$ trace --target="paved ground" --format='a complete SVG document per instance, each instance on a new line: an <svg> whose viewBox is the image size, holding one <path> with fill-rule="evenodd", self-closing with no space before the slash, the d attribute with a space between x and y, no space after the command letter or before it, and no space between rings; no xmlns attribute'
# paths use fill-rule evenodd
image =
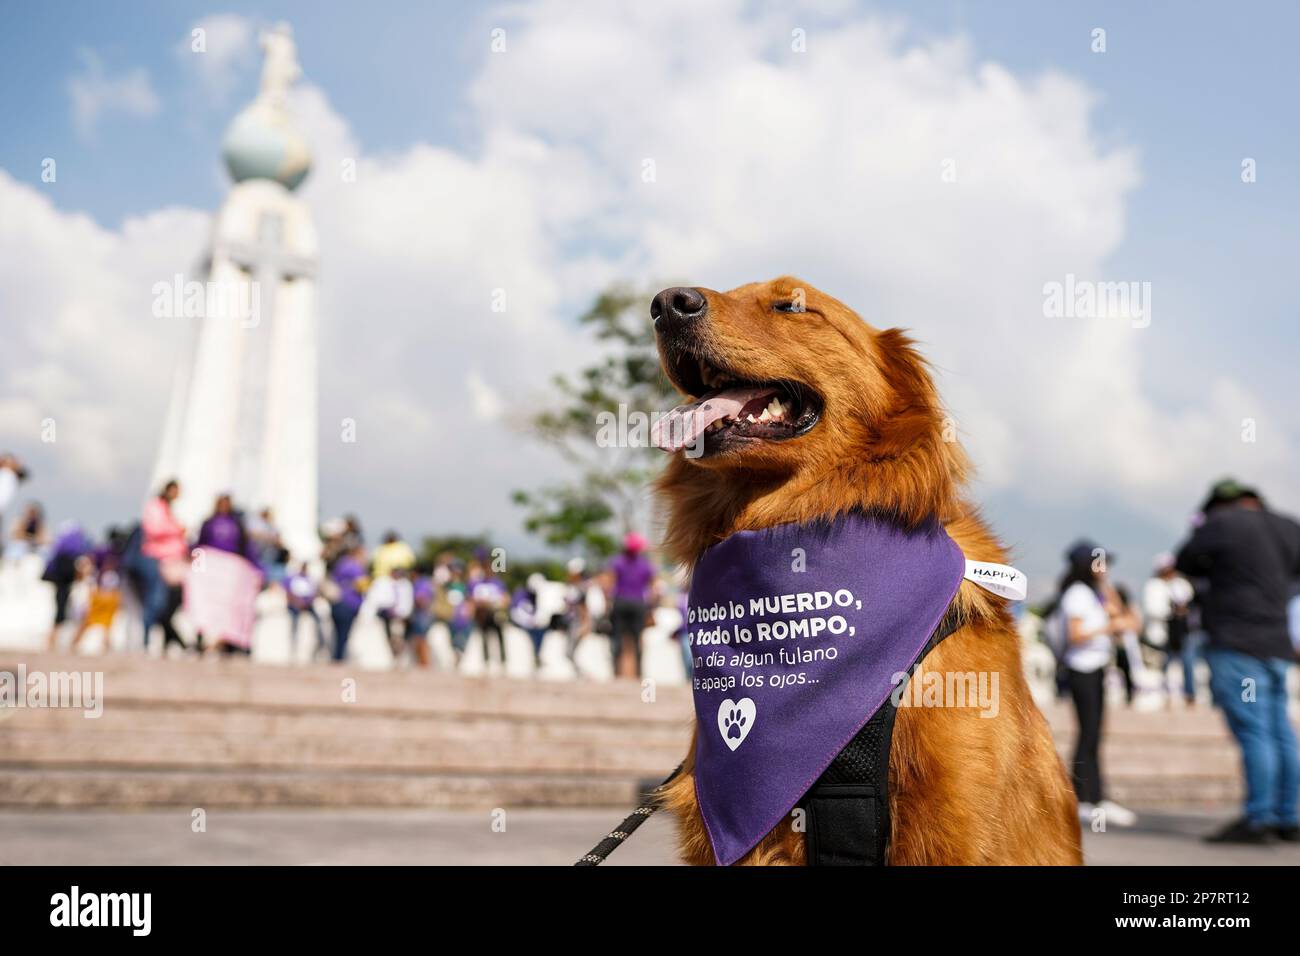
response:
<svg viewBox="0 0 1300 956"><path fill-rule="evenodd" d="M464 811L365 810L361 811L209 811L204 832L193 832L190 810L164 810L124 813L66 811L0 812L0 864L101 864L279 864L312 865L395 864L503 864L568 865L622 818L619 810L514 810L507 814L503 833L488 813ZM1145 813L1138 828L1084 836L1089 863L1096 865L1160 864L1175 865L1300 865L1300 847L1224 848L1205 846L1199 838L1222 819L1198 814ZM671 819L657 815L611 858L610 865L657 865L673 863Z"/></svg>

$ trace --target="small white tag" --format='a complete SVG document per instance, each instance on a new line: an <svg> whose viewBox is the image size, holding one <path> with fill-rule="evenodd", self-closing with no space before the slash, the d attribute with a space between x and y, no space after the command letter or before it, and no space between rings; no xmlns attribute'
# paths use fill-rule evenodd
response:
<svg viewBox="0 0 1300 956"><path fill-rule="evenodd" d="M974 561L966 559L965 564L966 568L964 578L993 593L1013 601L1023 601L1027 594L1027 577L1020 571L1012 567L998 563Z"/></svg>

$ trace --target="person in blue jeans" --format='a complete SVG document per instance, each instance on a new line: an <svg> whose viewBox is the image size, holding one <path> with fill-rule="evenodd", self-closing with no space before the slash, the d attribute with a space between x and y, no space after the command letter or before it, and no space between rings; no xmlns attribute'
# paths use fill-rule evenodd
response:
<svg viewBox="0 0 1300 956"><path fill-rule="evenodd" d="M1300 793L1300 759L1296 737L1287 715L1287 671L1290 663L1279 659L1264 660L1236 651L1212 648L1205 653L1211 672L1210 686L1215 702L1223 711L1231 731L1242 749L1246 784L1245 818L1256 828L1274 828L1295 838L1297 823L1297 798Z"/></svg>
<svg viewBox="0 0 1300 956"><path fill-rule="evenodd" d="M1180 653L1183 675L1184 696L1186 703L1190 706L1195 706L1197 693L1196 670L1197 661L1204 658L1204 650L1206 638L1204 632L1198 629L1189 632L1185 638Z"/></svg>
<svg viewBox="0 0 1300 956"><path fill-rule="evenodd" d="M1296 804L1300 797L1300 756L1297 752L1297 739L1287 717L1287 674L1296 657L1288 631L1287 605L1296 578L1300 576L1300 523L1269 510L1258 492L1227 478L1214 486L1202 509L1203 519L1177 555L1177 569L1197 583L1207 641L1205 656L1211 671L1211 691L1242 751L1246 795L1243 816L1206 839L1218 843L1267 844L1278 839L1300 843Z"/></svg>

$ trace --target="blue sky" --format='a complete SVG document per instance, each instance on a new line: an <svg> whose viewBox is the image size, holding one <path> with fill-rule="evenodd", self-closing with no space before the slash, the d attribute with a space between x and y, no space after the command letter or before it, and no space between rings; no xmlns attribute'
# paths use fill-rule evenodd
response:
<svg viewBox="0 0 1300 956"><path fill-rule="evenodd" d="M785 19L810 31L809 58L846 22L892 20L899 25L898 54L961 36L969 46L971 63L958 69L977 77L980 63L995 63L1027 87L1045 75L1063 75L1094 98L1086 117L1088 143L1100 153L1126 151L1134 158L1136 183L1113 192L1122 206L1122 230L1098 254L1105 277L1151 281L1159 317L1135 344L1144 411L1177 422L1217 377L1241 384L1251 392L1243 412L1260 416L1261 440L1287 445L1248 479L1263 481L1288 473L1290 446L1300 440L1294 398L1297 224L1300 202L1300 124L1294 119L1300 7L1289 3L991 3L849 3L829 14L794 12ZM584 151L589 144L550 114L561 107L543 99L531 118L511 101L527 92L493 76L487 50L489 28L504 23L517 43L542 29L536 15L459 3L182 3L160 2L26 4L9 9L0 43L0 169L68 215L86 214L111 235L130 221L168 209L212 211L226 190L217 150L225 124L256 88L257 58L232 68L223 97L212 96L177 49L196 21L216 13L236 14L260 23L292 21L306 80L326 96L331 114L345 120L351 141L379 167L401 167L423 145L470 164L492 165L492 135L504 125L534 134L547 149ZM1183 481L1165 497L1135 476L1132 495L1103 483L1057 495L1049 471L1022 482L1017 473L995 478L980 490L993 520L1038 567L1049 568L1069 535L1086 531L1140 557L1169 544L1200 489L1233 463L1198 431L1206 446L1190 458ZM140 116L106 110L89 132L75 123L68 82L86 71L88 51L109 78L144 70L158 108ZM594 255L640 279L684 266L674 258L622 247L616 231L594 240ZM964 318L937 312L921 338L935 342L944 374L975 395L989 386L943 350L946 337ZM754 253L692 277L702 286L759 277L746 269L817 269ZM502 502L500 513L474 513L469 525L517 536L516 517ZM326 509L367 492L363 478L324 488ZM589 290L579 284L560 287L551 306L560 321ZM1018 336L1007 331L973 340L1003 354L1018 348ZM1060 421L1059 442L1088 440L1090 421ZM49 492L51 502L71 511L84 491L72 483ZM987 474L987 452L992 441L979 431L965 438ZM1047 431L1018 460L1056 455ZM50 155L59 161L58 183L41 184L40 161ZM736 11L737 22L759 22L776 8L760 5ZM1024 365L1051 364L1063 357L1042 349L1018 356ZM1258 183L1243 185L1239 175L1243 156L1258 161ZM1089 50L1092 28L1108 31L1104 55ZM576 21L570 59L589 56ZM1267 490L1294 508L1300 495L1281 487ZM1036 180L1033 155L1024 156L1024 180ZM730 42L726 30L707 34L713 44ZM575 233L542 228L559 243ZM404 520L376 505L384 523ZM573 253L547 263L572 268ZM135 493L109 497L115 508ZM24 321L10 311L0 323Z"/></svg>

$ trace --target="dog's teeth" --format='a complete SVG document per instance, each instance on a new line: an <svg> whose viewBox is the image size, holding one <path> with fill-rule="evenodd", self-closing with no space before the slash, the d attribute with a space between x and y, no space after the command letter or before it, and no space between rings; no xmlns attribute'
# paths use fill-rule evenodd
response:
<svg viewBox="0 0 1300 956"><path fill-rule="evenodd" d="M784 407L779 399L773 398L765 410L765 416L769 414L773 418L778 419L784 417Z"/></svg>
<svg viewBox="0 0 1300 956"><path fill-rule="evenodd" d="M756 423L756 419L752 413L747 415L747 421L750 423Z"/></svg>
<svg viewBox="0 0 1300 956"><path fill-rule="evenodd" d="M758 420L762 422L770 421L774 417L769 406L762 410ZM752 422L753 419L752 414L750 417Z"/></svg>

